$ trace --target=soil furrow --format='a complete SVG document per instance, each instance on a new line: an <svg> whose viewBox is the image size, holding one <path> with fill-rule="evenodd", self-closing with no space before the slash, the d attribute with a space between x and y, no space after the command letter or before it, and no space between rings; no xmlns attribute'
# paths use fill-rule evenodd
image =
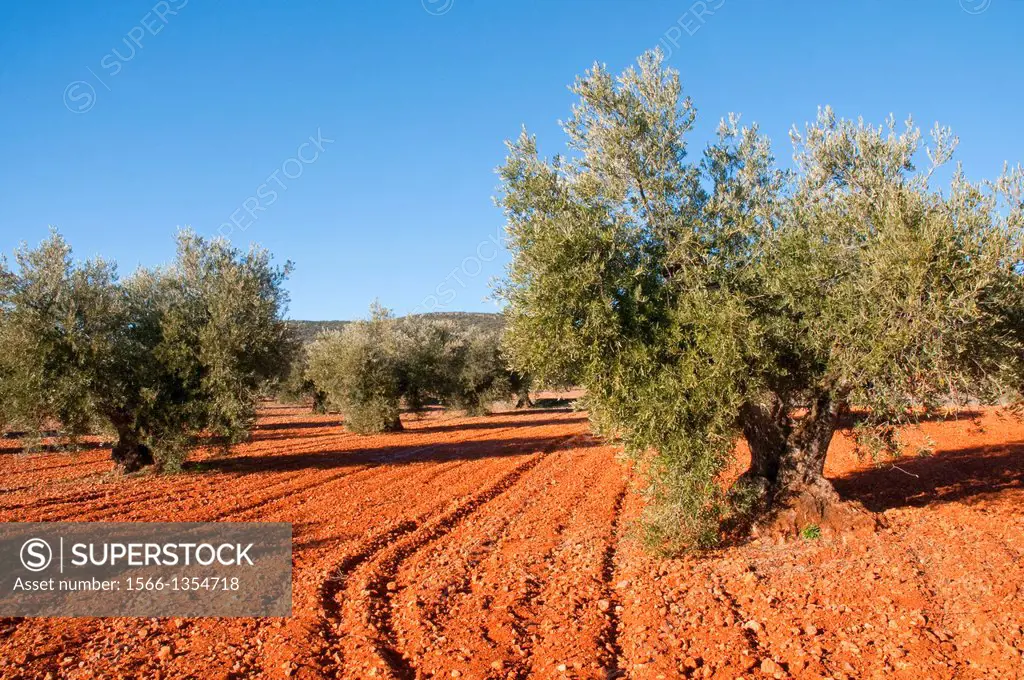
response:
<svg viewBox="0 0 1024 680"><path fill-rule="evenodd" d="M616 561L618 550L618 543L623 539L622 514L623 506L629 485L624 485L616 496L613 507L613 517L610 538L605 549L602 566L602 578L605 585L605 599L608 603L606 615L607 623L603 638L605 649L608 653L603 663L608 679L619 678L625 674L621 667L623 654L619 638L619 633L621 622L620 612L622 606L615 589Z"/></svg>
<svg viewBox="0 0 1024 680"><path fill-rule="evenodd" d="M485 504L510 488L525 474L538 465L542 459L542 454L537 453L505 475L483 492L462 503L453 511L444 515L421 529L414 535L387 550L383 557L377 559L377 569L366 579L364 590L374 601L369 605L368 618L374 634L371 638L374 650L386 663L395 677L404 680L415 677L415 670L394 646L394 634L390 620L390 608L387 604L385 595L390 577L405 558L446 534Z"/></svg>
<svg viewBox="0 0 1024 680"><path fill-rule="evenodd" d="M545 452L537 452L501 477L484 491L458 503L456 508L423 525L414 532L375 556L369 572L361 581L361 596L348 601L357 603L348 621L359 631L355 637L367 639L371 652L383 662L379 667L381 671L386 671L396 678L415 678L415 670L395 647L395 633L391 625L390 607L387 602L387 587L400 564L411 555L447 534L486 504L511 488L526 474L542 462ZM356 644L356 650L366 652L365 645ZM347 659L354 655L347 653L343 657Z"/></svg>
<svg viewBox="0 0 1024 680"><path fill-rule="evenodd" d="M477 443L480 438L468 438L455 443L447 443L418 448L408 453L398 453L339 475L316 481L308 485L278 494L217 515L218 518L229 517L236 520L247 513L290 500L297 494L307 494L311 491L323 491L326 486L340 480L352 481L361 480L365 476L377 474L382 467L388 469L387 474L393 474L398 478L404 478L411 475L425 475L424 485L465 463L465 460L437 460L421 465L402 464L397 467L393 464L427 451L438 452L456 445L463 447L468 443ZM480 443L489 447L490 441ZM377 484L382 480L375 480Z"/></svg>
<svg viewBox="0 0 1024 680"><path fill-rule="evenodd" d="M288 498L292 495L316 488L316 484L309 486L288 487L291 483L308 475L307 471L299 469L267 486L258 478L245 481L246 473L233 473L226 481L223 475L194 474L185 479L187 484L180 483L181 478L170 478L172 487L157 497L149 487L150 479L133 479L134 494L117 487L96 491L88 491L75 496L56 497L29 505L0 507L0 513L10 510L26 511L59 507L60 511L34 518L18 517L19 521L61 521L69 517L99 520L114 516L127 520L132 514L123 511L136 503L144 503L145 508L135 515L151 521L153 509L170 500L186 506L190 497L208 497L227 484L233 487L233 497L244 497L247 488L258 489L262 494L284 488L282 493L272 493L247 504L243 508L230 510L232 515L259 508L262 503ZM450 444L446 442L413 448L389 456L376 454L370 449L352 451L353 460L362 452L373 454L364 464L355 466L350 472L358 472L394 461L407 459L414 455L442 449ZM315 452L317 444L307 448L289 449L287 455L292 456ZM460 444L488 437L486 433L477 437L466 438L455 443ZM272 467L274 455L266 456L264 467ZM232 457L213 459L214 464L221 461L232 464ZM187 486L188 495L183 499L181 486ZM187 521L202 521L210 515L200 514L200 518ZM503 428L495 431L499 434L514 428ZM242 478L243 485L235 483L235 478ZM95 505L88 504L101 499L105 501ZM342 436L355 437L344 432ZM216 517L226 516L221 513Z"/></svg>
<svg viewBox="0 0 1024 680"><path fill-rule="evenodd" d="M516 494L503 494L456 534L448 534L430 554L422 551L404 564L395 578L398 592L392 602L392 616L403 657L419 659L418 667L425 662L428 646L434 647L433 655L445 656L437 641L445 639L444 649L455 652L460 643L461 603L484 609L475 616L484 619L465 643L484 642L481 649L469 651L473 657L488 656L487 662L522 668L525 657L517 659L508 653L516 649L529 652L502 612L523 604L514 602L503 605L485 588L492 585L495 569L500 570L498 580L531 583L536 580L521 565L503 563L505 543L518 531L520 537L527 536L530 547L537 541L556 543L566 524L565 513L569 513L571 522L579 508L579 500L590 490L597 471L593 465L583 465L582 475L570 477L572 484L562 485L566 471L579 465L586 453L572 455L560 450L557 457L552 455L516 488ZM557 497L551 491L556 481L561 492ZM400 597L407 590L414 594L411 599ZM535 524L537 517L543 518L541 527ZM544 556L555 550L553 543ZM449 629L449 623L457 624L456 629Z"/></svg>

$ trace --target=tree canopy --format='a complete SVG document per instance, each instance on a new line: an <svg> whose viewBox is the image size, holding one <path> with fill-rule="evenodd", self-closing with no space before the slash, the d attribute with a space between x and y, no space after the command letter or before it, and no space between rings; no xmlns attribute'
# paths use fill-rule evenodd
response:
<svg viewBox="0 0 1024 680"><path fill-rule="evenodd" d="M325 331L308 347L306 375L315 390L324 394L332 407L342 412L350 429L361 434L402 430L400 414L403 405L411 411L419 412L430 400L474 414L484 414L493 402L513 397L518 407L529 403L530 378L510 370L501 352L501 334L498 330L473 326L461 326L453 321L419 316L397 318L388 310L374 302L369 319L348 324L344 329Z"/></svg>
<svg viewBox="0 0 1024 680"><path fill-rule="evenodd" d="M512 261L499 291L507 302L507 349L517 367L547 382L578 382L588 389L587 402L598 431L619 437L649 472L648 536L663 549L714 543L725 514L807 507L827 516L838 500L822 472L829 442L843 412L855 405L866 410L865 438L880 448L900 447L884 424L931 408L961 405L972 399L1018 399L1024 382L1024 174L1018 166L990 182L970 182L959 167L947 172L958 142L949 130L936 126L927 145L911 121L900 127L891 119L879 127L839 118L827 107L802 131L793 130L794 169L781 169L756 125L742 126L734 114L721 121L716 139L693 161L687 143L697 110L658 52L650 52L617 78L597 64L571 88L578 100L564 126L569 152L549 159L540 156L535 138L523 131L499 171ZM728 494L720 478L742 434L752 453L752 466ZM937 187L936 175L952 175L944 190Z"/></svg>
<svg viewBox="0 0 1024 680"><path fill-rule="evenodd" d="M411 390L409 367L401 351L402 339L396 331L393 314L374 302L369 320L350 323L341 330L323 331L309 347L306 375L318 390L325 394L329 406L342 412L350 430L363 434L401 430L401 401Z"/></svg>
<svg viewBox="0 0 1024 680"><path fill-rule="evenodd" d="M0 408L6 421L39 433L55 422L72 441L98 429L112 430L117 437L112 456L124 468L132 471L155 461L167 470L180 464L195 436L205 431L230 444L244 437L254 421L256 400L264 384L280 375L293 348L281 320L288 300L282 286L291 266L272 267L269 252L255 247L244 253L222 240L208 241L188 231L179 234L176 262L164 268L140 269L122 282L113 263L100 259L75 262L69 245L56 232L35 250L24 246L16 252L14 270L0 262L0 333L5 351L0 358Z"/></svg>

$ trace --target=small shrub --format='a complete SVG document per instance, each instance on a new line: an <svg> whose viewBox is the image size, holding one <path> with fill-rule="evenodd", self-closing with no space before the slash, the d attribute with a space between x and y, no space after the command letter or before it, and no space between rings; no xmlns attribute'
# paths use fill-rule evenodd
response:
<svg viewBox="0 0 1024 680"><path fill-rule="evenodd" d="M817 540L821 538L821 529L819 525L815 524L811 524L803 528L800 533L801 537L806 540Z"/></svg>

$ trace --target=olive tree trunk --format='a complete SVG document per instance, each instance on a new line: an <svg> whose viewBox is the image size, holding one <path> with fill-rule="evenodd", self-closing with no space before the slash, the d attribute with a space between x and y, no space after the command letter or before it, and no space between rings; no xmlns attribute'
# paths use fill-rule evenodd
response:
<svg viewBox="0 0 1024 680"><path fill-rule="evenodd" d="M824 467L829 447L838 424L840 406L829 394L822 394L815 399L805 416L794 420L779 403L772 407L749 403L741 410L741 424L752 455L750 469L741 477L742 482L755 490L757 506L766 522L772 523L787 531L799 531L811 525L836 529L861 524L865 513L862 509L841 501L833 486L824 476Z"/></svg>
<svg viewBox="0 0 1024 680"><path fill-rule="evenodd" d="M515 398L514 409L524 409L533 408L534 404L528 393L524 394L514 395Z"/></svg>
<svg viewBox="0 0 1024 680"><path fill-rule="evenodd" d="M400 416L396 415L393 421L385 426L383 432L396 432L403 431L404 427L401 421Z"/></svg>
<svg viewBox="0 0 1024 680"><path fill-rule="evenodd" d="M763 480L773 495L814 490L835 493L824 475L824 463L838 420L838 409L828 395L817 398L807 414L794 425L787 413L774 413L762 405L745 404L741 415L744 434L751 452L751 466L748 475L753 480Z"/></svg>
<svg viewBox="0 0 1024 680"><path fill-rule="evenodd" d="M328 402L326 393L316 389L313 393L312 411L316 414L324 414L328 413Z"/></svg>
<svg viewBox="0 0 1024 680"><path fill-rule="evenodd" d="M112 461L125 472L135 472L154 463L154 459L151 450L141 440L137 432L132 426L133 419L125 413L116 413L111 415L110 419L118 435L118 440L112 450Z"/></svg>

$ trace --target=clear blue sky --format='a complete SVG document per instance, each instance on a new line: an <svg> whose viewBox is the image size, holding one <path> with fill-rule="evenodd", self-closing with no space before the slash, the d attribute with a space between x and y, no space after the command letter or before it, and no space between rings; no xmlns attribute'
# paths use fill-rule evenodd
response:
<svg viewBox="0 0 1024 680"><path fill-rule="evenodd" d="M789 160L788 129L813 117L819 104L832 104L839 114L879 122L891 112L929 127L938 119L961 136L960 158L971 178L993 177L1005 161L1024 162L1024 0L923 0L856 2L718 0L669 2L658 0L397 0L346 2L167 0L3 2L0 10L0 251L9 253L21 240L36 243L56 224L83 257L99 254L118 260L122 272L170 260L178 225L212 236L234 216L245 229L231 228L234 243L257 241L298 266L290 284L292 318L327 319L360 317L374 297L400 312L412 311L442 285L438 310L490 310L488 279L500 274L507 257L490 244L501 229L501 213L492 205L505 140L525 125L538 134L544 154L563 150L557 123L569 110L568 82L597 60L619 71L647 48L663 45L701 112L692 149L701 149L721 116L736 110L771 134L780 158ZM332 141L299 147L319 133Z"/></svg>

